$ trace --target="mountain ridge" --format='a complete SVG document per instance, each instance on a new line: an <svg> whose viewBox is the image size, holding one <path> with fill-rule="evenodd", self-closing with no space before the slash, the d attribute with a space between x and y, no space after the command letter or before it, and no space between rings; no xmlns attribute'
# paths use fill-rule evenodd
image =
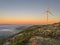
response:
<svg viewBox="0 0 60 45"><path fill-rule="evenodd" d="M46 43L45 45L48 45L49 44L49 45L51 44L51 45L59 45L60 44L59 40L60 41L60 22L59 23L49 24L48 25L34 25L26 28L26 29L24 29L25 30L14 35L15 35L7 39L5 41L3 41L3 43L4 45L7 44L9 42L11 43L11 45L27 45L27 43L29 43L29 41L31 38L36 36L40 38L41 41L41 38L40 37L42 37L42 40L44 44L44 39ZM47 43L46 40L49 40ZM55 42L54 44L53 42ZM51 41L51 42L50 42ZM12 42L12 43L11 42ZM29 44L28 45L29 45ZM43 44L42 45L43 45Z"/></svg>

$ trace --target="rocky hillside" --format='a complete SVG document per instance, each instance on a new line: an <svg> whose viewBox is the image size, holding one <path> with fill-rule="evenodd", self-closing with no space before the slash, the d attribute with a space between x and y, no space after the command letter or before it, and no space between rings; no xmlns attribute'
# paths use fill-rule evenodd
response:
<svg viewBox="0 0 60 45"><path fill-rule="evenodd" d="M25 30L21 32L11 37L10 37L7 39L1 42L0 45L60 45L60 22L58 23L51 24L45 25L34 25L29 27L25 29L23 29Z"/></svg>

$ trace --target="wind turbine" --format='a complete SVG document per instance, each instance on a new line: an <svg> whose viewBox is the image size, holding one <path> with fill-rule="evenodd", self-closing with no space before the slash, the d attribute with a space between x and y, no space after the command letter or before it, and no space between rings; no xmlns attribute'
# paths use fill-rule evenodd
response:
<svg viewBox="0 0 60 45"><path fill-rule="evenodd" d="M53 16L55 16L50 12L50 8L48 7L46 11L46 15L47 25L49 21L49 14Z"/></svg>

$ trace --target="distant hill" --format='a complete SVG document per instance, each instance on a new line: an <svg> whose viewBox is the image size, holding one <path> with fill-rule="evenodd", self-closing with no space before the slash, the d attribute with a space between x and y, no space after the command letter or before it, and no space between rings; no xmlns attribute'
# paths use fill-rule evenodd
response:
<svg viewBox="0 0 60 45"><path fill-rule="evenodd" d="M9 31L0 31L0 41L4 39L9 37L10 36L11 36L15 33L13 33Z"/></svg>

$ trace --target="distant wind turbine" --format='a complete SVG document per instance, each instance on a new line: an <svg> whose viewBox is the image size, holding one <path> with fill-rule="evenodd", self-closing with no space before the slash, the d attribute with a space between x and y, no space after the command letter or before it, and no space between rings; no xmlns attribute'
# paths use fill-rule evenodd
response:
<svg viewBox="0 0 60 45"><path fill-rule="evenodd" d="M50 8L48 7L46 11L46 15L47 23L48 25L49 19L49 14L53 16L55 16L50 12Z"/></svg>

